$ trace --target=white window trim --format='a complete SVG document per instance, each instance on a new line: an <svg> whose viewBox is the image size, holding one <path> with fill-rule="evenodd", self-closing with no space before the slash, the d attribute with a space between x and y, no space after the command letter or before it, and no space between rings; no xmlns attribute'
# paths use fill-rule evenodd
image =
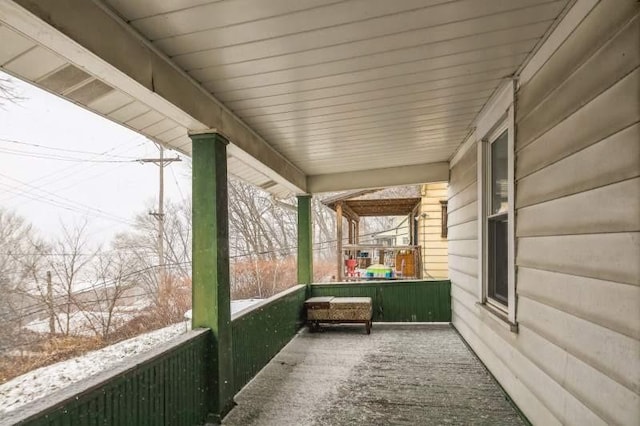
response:
<svg viewBox="0 0 640 426"><path fill-rule="evenodd" d="M515 160L515 124L514 99L515 81L511 80L502 85L492 103L483 115L478 118L475 137L477 142L478 216L478 251L479 255L478 270L478 287L479 303L504 316L512 326L512 330L516 330L516 296L515 275L516 271L515 262ZM501 134L504 130L508 130L508 252L508 307L495 303L487 298L488 276L488 220L488 198L490 191L487 170L490 141Z"/></svg>

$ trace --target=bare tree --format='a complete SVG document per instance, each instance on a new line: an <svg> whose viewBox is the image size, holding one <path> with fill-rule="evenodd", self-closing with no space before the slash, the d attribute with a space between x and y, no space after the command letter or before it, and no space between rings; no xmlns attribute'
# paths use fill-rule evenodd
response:
<svg viewBox="0 0 640 426"><path fill-rule="evenodd" d="M88 290L76 295L75 299L77 304L88 323L97 336L107 341L111 333L130 318L121 302L127 290L133 286L132 273L134 269L134 262L123 252L114 252L103 252L98 254L92 266L92 275L96 280Z"/></svg>
<svg viewBox="0 0 640 426"><path fill-rule="evenodd" d="M0 74L0 107L7 103L15 103L23 99L19 96L16 90L10 77L4 77Z"/></svg>
<svg viewBox="0 0 640 426"><path fill-rule="evenodd" d="M63 300L62 307L62 313L57 314L57 321L60 329L64 335L69 335L71 330L70 325L72 315L77 308L75 300L75 295L82 280L88 281L89 266L96 256L99 250L91 247L87 238L87 219L82 222L77 223L70 227L61 222L62 235L52 246L52 252L49 260L49 264L53 272L54 280L54 294Z"/></svg>
<svg viewBox="0 0 640 426"><path fill-rule="evenodd" d="M191 266L191 203L168 202L165 208L165 218L164 235L165 247L164 254L165 272L161 283L158 265L157 224L155 218L147 214L138 214L135 219L136 226L133 232L119 233L114 240L113 245L114 250L126 252L131 262L132 269L136 271L135 282L143 288L146 295L159 310L164 310L174 316L179 308L172 307L174 302L170 296L180 290L187 282L190 286Z"/></svg>
<svg viewBox="0 0 640 426"><path fill-rule="evenodd" d="M28 272L21 262L21 258L30 248L30 241L33 237L32 227L23 218L12 212L0 208L0 290L3 294L0 298L0 319L4 325L0 329L0 348L7 348L12 346L20 336L20 332L23 316L22 312L23 302L21 295L25 289Z"/></svg>

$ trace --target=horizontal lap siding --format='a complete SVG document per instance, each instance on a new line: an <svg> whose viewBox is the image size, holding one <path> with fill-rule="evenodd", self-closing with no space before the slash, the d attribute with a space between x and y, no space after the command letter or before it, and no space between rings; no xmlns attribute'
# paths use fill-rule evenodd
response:
<svg viewBox="0 0 640 426"><path fill-rule="evenodd" d="M449 263L452 286L452 322L533 424L611 424L636 425L640 416L640 75L640 31L639 4L631 0L601 0L545 64L516 94L516 277L518 333L513 333L478 303L477 253L477 182L471 178L475 146L452 167L449 194L450 224Z"/></svg>
<svg viewBox="0 0 640 426"><path fill-rule="evenodd" d="M477 158L475 146L465 153L451 169L451 179L449 184L448 193L449 198L448 207L449 272L452 289L458 288L471 294L477 294L478 287L477 282L478 257L477 247L478 243L477 236L478 229L477 218Z"/></svg>
<svg viewBox="0 0 640 426"><path fill-rule="evenodd" d="M516 109L516 207L518 320L521 330L518 339L521 352L561 387L554 393L558 399L570 398L580 403L582 416L591 414L608 424L636 424L640 414L640 331L640 199L640 102L637 97L640 92L640 20L637 1L602 1L587 17L536 76L518 91ZM582 424L574 412L547 404L550 410L564 424ZM549 389L541 387L531 390L542 399ZM582 51L578 58L571 49Z"/></svg>
<svg viewBox="0 0 640 426"><path fill-rule="evenodd" d="M422 249L423 277L431 279L446 279L448 275L447 244L447 238L442 238L442 207L440 202L447 199L447 182L434 183L424 184L421 188L422 196L418 226L418 242Z"/></svg>

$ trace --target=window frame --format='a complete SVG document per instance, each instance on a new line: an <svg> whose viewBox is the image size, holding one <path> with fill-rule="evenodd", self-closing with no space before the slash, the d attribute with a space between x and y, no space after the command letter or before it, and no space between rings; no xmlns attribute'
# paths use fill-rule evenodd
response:
<svg viewBox="0 0 640 426"><path fill-rule="evenodd" d="M517 332L516 311L516 288L515 277L516 273L515 258L515 185L514 181L515 159L515 131L513 85L509 83L503 91L503 96L495 102L494 111L479 124L478 160L478 217L479 283L480 304L500 318L511 324L511 329ZM508 298L506 306L489 296L489 219L505 216L508 222L507 231L507 264ZM491 179L491 144L499 138L506 129L508 133L507 146L507 199L508 207L506 212L492 214L490 210L492 196Z"/></svg>

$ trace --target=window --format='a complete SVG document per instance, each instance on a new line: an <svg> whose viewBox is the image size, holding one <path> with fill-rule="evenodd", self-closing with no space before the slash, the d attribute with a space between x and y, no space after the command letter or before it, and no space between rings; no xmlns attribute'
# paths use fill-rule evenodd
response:
<svg viewBox="0 0 640 426"><path fill-rule="evenodd" d="M481 259L480 266L482 293L481 303L502 319L511 324L512 330L517 330L515 310L515 265L514 190L513 175L514 165L513 142L513 107L511 103L506 112L498 120L485 134L479 147L479 216L479 228Z"/></svg>
<svg viewBox="0 0 640 426"><path fill-rule="evenodd" d="M489 174L488 178L491 191L488 195L489 209L487 216L487 239L488 247L487 254L488 266L487 289L487 298L504 306L508 306L508 224L509 220L508 209L508 130L503 130L496 139L490 142L488 165Z"/></svg>

